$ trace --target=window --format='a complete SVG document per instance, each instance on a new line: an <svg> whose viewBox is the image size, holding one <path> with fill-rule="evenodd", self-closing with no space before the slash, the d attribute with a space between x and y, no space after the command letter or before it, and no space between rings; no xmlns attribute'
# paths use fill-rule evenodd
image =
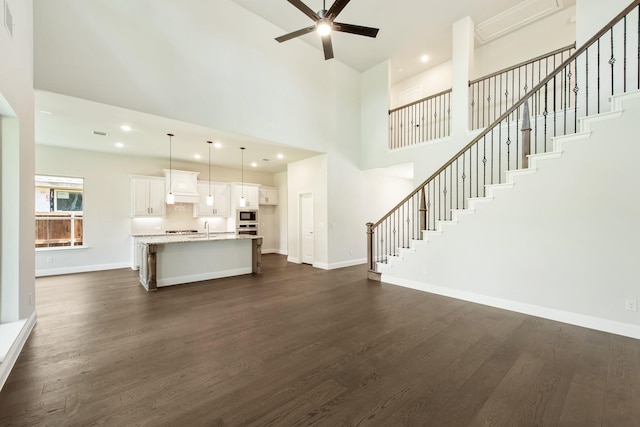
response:
<svg viewBox="0 0 640 427"><path fill-rule="evenodd" d="M35 219L36 223L35 242L35 248L83 246L83 178L76 178L36 175L35 180Z"/></svg>

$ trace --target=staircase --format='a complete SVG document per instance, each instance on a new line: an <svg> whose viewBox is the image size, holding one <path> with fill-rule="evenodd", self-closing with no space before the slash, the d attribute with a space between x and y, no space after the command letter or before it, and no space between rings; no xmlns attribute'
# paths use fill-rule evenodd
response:
<svg viewBox="0 0 640 427"><path fill-rule="evenodd" d="M582 75L592 47L608 34L614 34L619 22L637 21L640 14L636 0L545 80L404 200L397 208L375 224L370 224L370 275L377 274L385 282L628 336L640 338L640 314L632 309L640 298L640 192L637 188L640 176L637 165L640 152L635 123L640 119L640 77L635 81L635 75L640 66L636 57L630 71L634 74L633 84L628 84L627 53L615 45L602 63L591 64L591 75ZM523 107L526 102L533 106L533 144L526 169L517 161L524 148L523 118L528 115ZM576 93L575 104L550 110L548 93ZM611 72L603 80L611 84L611 96L602 96L600 74L609 64ZM563 75L574 76L575 85L555 86L555 79ZM637 39L630 41L625 32L624 41L637 50ZM486 148L495 135L499 148ZM624 57L625 69L613 66ZM597 83L592 83L594 68L598 73ZM592 92L580 99L580 91ZM547 135L552 122L554 133Z"/></svg>

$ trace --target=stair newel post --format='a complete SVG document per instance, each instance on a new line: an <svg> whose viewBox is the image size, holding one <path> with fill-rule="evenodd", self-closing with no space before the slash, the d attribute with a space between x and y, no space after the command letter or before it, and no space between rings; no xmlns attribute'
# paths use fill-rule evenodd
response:
<svg viewBox="0 0 640 427"><path fill-rule="evenodd" d="M521 131L522 133L522 168L528 168L528 157L530 154L530 142L531 132L530 117L529 113L528 98L523 105L523 115Z"/></svg>
<svg viewBox="0 0 640 427"><path fill-rule="evenodd" d="M425 191L425 187L422 187L420 195L420 231L419 240L423 240L423 231L426 230L427 218L426 195Z"/></svg>
<svg viewBox="0 0 640 427"><path fill-rule="evenodd" d="M369 271L375 271L373 256L373 237L374 233L373 228L374 224L370 222L366 224L367 228L367 260Z"/></svg>

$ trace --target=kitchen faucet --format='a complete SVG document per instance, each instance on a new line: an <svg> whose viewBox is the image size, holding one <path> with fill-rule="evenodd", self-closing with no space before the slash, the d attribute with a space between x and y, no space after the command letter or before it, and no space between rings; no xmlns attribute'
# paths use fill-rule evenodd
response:
<svg viewBox="0 0 640 427"><path fill-rule="evenodd" d="M209 237L209 222L207 221L205 221L204 226L206 230L206 235L208 239Z"/></svg>

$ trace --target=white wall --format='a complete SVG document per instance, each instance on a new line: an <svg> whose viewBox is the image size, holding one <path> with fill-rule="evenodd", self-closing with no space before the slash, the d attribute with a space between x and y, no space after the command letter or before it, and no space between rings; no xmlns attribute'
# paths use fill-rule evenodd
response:
<svg viewBox="0 0 640 427"><path fill-rule="evenodd" d="M471 78L475 79L531 59L576 42L576 25L574 21L576 10L575 6L564 9L509 34L477 47L475 53L474 69Z"/></svg>
<svg viewBox="0 0 640 427"><path fill-rule="evenodd" d="M191 205L169 207L166 218L130 218L131 202L129 175L164 176L161 170L168 167L165 159L137 157L67 149L37 144L36 155L36 174L69 176L84 178L84 243L88 248L44 250L36 252L36 273L47 274L129 267L131 254L131 232L152 232L157 225L163 231L167 229L191 228L202 229L205 219L193 219ZM240 181L240 170L220 168L212 168L212 179L223 182ZM245 174L245 182L274 186L273 175L249 170ZM174 161L174 169L199 172L201 177L208 178L208 168L207 164ZM30 244L33 254L33 239L31 235ZM221 225L216 231L224 231L225 227ZM274 240L280 233L275 231ZM46 263L47 256L53 261ZM272 245L279 246L275 240Z"/></svg>
<svg viewBox="0 0 640 427"><path fill-rule="evenodd" d="M320 155L308 159L288 164L287 175L288 185L288 241L287 248L289 261L297 263L301 262L300 248L299 195L310 193L313 195L314 209L314 234L315 238L314 245L314 265L328 266L329 262L328 255L328 236L327 229L328 215L327 211L328 195L327 155Z"/></svg>
<svg viewBox="0 0 640 427"><path fill-rule="evenodd" d="M34 154L34 118L33 67L32 57L33 47L32 2L28 0L10 3L14 25L12 39L4 27L0 27L0 56L2 60L2 70L0 74L0 118L2 118L2 174L2 248L0 310L1 322L10 322L29 317L35 311L34 264L33 248L34 222L32 217L21 217L20 212L33 212L34 206L33 190ZM0 14L0 21L4 22L4 4Z"/></svg>
<svg viewBox="0 0 640 427"><path fill-rule="evenodd" d="M470 79L475 79L528 60L573 43L576 39L576 25L573 18L576 14L576 7L569 7L497 39L481 45L476 46ZM396 83L390 88L390 103L392 109L400 106L400 93L415 87L422 87L422 98L452 88L453 66L452 61L437 65L421 73Z"/></svg>
<svg viewBox="0 0 640 427"><path fill-rule="evenodd" d="M640 170L636 165L640 150L634 130L640 113L640 98L625 104L622 119L592 123L592 138L562 143L562 157L538 162L536 174L516 177L514 189L498 192L492 202L477 206L474 214L461 218L457 224L446 227L442 234L429 237L428 244L417 246L416 252L404 254L404 259L382 275L382 280L550 318L640 338L640 312L625 311L625 299L640 300L640 263L640 247L637 243L639 235L640 199L636 198Z"/></svg>
<svg viewBox="0 0 640 427"><path fill-rule="evenodd" d="M360 134L360 74L336 60L326 62L318 50L299 40L280 45L272 39L283 31L229 0L218 0L214 3L190 0L178 3L169 0L115 1L99 0L88 2L69 0L55 0L50 2L39 2L35 11L36 31L36 88L47 90L207 126L280 143L330 153L332 160L326 163L331 175L350 174L359 168ZM330 236L336 239L329 248L326 241L319 252L321 265L329 265L328 251L345 243L342 233ZM334 221L345 221L345 227L359 227L362 215L347 217L335 215ZM327 210L327 197L340 196L343 192L332 191L325 181L322 199L316 199ZM348 260L341 254L331 256L337 262ZM153 20L147 16L153 10Z"/></svg>
<svg viewBox="0 0 640 427"><path fill-rule="evenodd" d="M274 183L278 189L278 205L276 211L277 213L279 234L278 239L279 245L276 252L283 255L288 255L288 229L289 205L288 192L289 194L287 172L283 172L274 175Z"/></svg>
<svg viewBox="0 0 640 427"><path fill-rule="evenodd" d="M579 46L583 44L597 32L601 29L620 12L630 4L631 0L610 0L606 1L596 0L576 0L576 40Z"/></svg>
<svg viewBox="0 0 640 427"><path fill-rule="evenodd" d="M140 0L134 2L127 0L51 0L37 2L35 10L36 65L35 82L37 88L113 105L299 147L325 151L326 144L342 139L337 130L343 126L358 128L360 123L348 121L343 112L350 107L353 82L357 94L359 74L337 60L326 61L318 50L299 40L279 44L273 39L283 31L229 0L204 1Z"/></svg>

